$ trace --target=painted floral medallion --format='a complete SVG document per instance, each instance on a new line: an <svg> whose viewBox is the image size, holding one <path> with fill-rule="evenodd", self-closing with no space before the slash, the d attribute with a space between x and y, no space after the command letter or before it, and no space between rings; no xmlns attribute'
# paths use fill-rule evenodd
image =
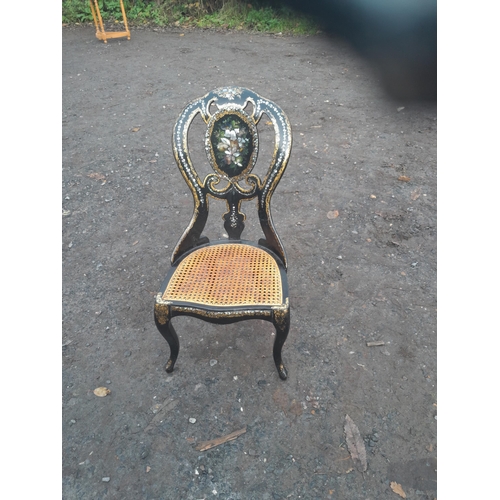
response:
<svg viewBox="0 0 500 500"><path fill-rule="evenodd" d="M245 171L253 166L255 159L254 151L255 147L255 138L256 131L250 129L249 123L239 114L233 113L229 113L215 119L211 128L210 135L210 147L212 158L213 166L221 172L231 178L241 175Z"/></svg>

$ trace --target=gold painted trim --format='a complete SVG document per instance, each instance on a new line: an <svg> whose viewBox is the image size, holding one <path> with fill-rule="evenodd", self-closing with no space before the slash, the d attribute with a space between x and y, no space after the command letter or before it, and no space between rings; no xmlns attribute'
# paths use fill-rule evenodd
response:
<svg viewBox="0 0 500 500"><path fill-rule="evenodd" d="M169 308L171 304L170 300L169 302L162 299L162 294L159 292L156 296L155 305L155 316L158 321L161 325L165 325L169 319Z"/></svg>
<svg viewBox="0 0 500 500"><path fill-rule="evenodd" d="M189 313L196 314L204 318L212 318L216 319L225 318L233 318L263 316L271 316L271 311L267 310L250 310L228 311L209 311L193 307L173 305L171 307L171 312L184 313Z"/></svg>
<svg viewBox="0 0 500 500"><path fill-rule="evenodd" d="M286 325L286 319L289 312L289 300L287 296L284 304L277 306L272 307L273 317L277 324L280 329L284 329Z"/></svg>

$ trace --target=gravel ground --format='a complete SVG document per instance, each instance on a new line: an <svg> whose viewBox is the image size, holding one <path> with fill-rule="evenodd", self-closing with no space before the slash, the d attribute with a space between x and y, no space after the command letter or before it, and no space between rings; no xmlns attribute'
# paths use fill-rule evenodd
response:
<svg viewBox="0 0 500 500"><path fill-rule="evenodd" d="M290 37L234 32L133 30L131 40L97 41L92 27L62 28L63 124L62 128L63 326L63 499L379 499L383 498L434 499L436 495L436 104L394 102L386 97L375 72L344 44L322 36ZM173 374L163 371L170 350L154 325L152 310L155 295L169 267L170 254L192 215L192 199L171 155L172 124L187 102L226 84L247 87L279 104L291 120L294 142L291 160L273 199L273 218L288 255L292 324L282 355L289 371L288 381L279 380L272 358L273 327L267 322L251 321L219 326L188 318L175 318L182 348ZM346 444L346 414L359 431L358 450L366 449L367 467L363 472ZM197 444L246 428L236 439L203 452L196 450ZM217 204L206 235L220 238L223 229ZM258 226L249 211L245 239L259 239ZM192 137L202 162L202 128L194 126ZM111 391L103 398L93 394L99 386ZM256 168L265 168L265 149Z"/></svg>

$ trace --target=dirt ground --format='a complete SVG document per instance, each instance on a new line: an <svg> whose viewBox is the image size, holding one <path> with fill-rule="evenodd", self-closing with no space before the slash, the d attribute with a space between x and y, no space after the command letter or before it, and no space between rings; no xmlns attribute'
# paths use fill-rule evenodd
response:
<svg viewBox="0 0 500 500"><path fill-rule="evenodd" d="M131 40L97 41L92 27L63 28L63 152L62 216L63 220L63 499L370 499L434 499L436 495L436 105L396 102L387 98L371 68L345 45L322 36L288 37L257 34L167 30L132 30ZM153 324L153 299L169 267L170 254L192 215L192 198L173 160L171 148L172 125L185 104L215 88L228 85L247 87L279 104L291 120L294 143L290 163L272 201L274 223L288 253L292 324L282 355L289 371L288 381L280 381L272 359L273 328L270 323L251 321L219 326L188 318L175 318L182 348L173 374L164 373L170 349ZM346 414L359 429L367 456L367 471L359 472L345 441ZM246 428L237 439L205 451L196 450L197 444ZM223 231L220 210L209 221L208 237L219 238ZM245 239L261 237L249 206ZM190 137L201 150L203 137L196 127ZM96 397L93 390L105 386L111 391L107 397ZM265 150L257 168L266 162Z"/></svg>

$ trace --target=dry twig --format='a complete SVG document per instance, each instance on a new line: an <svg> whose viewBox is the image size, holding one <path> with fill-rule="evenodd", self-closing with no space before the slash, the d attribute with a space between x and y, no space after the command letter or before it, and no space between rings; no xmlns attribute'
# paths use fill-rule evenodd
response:
<svg viewBox="0 0 500 500"><path fill-rule="evenodd" d="M212 448L233 440L242 434L246 433L246 425L244 428L233 432L225 436L220 437L212 440L200 442L195 448L196 450L201 451L205 451Z"/></svg>

